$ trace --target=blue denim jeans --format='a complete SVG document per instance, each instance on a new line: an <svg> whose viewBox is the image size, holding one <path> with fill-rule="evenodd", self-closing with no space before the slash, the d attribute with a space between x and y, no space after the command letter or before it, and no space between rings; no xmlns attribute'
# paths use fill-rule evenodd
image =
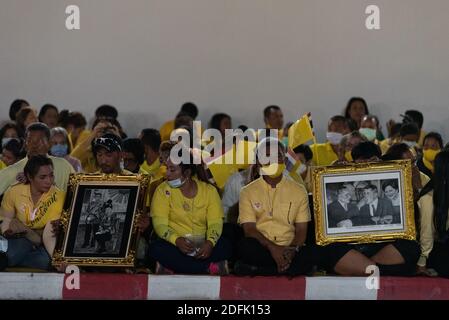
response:
<svg viewBox="0 0 449 320"><path fill-rule="evenodd" d="M7 249L8 265L10 267L26 267L47 270L49 269L51 259L46 250L43 246L36 247L32 242L25 238L21 238L17 239L9 239L8 242L8 251Z"/></svg>

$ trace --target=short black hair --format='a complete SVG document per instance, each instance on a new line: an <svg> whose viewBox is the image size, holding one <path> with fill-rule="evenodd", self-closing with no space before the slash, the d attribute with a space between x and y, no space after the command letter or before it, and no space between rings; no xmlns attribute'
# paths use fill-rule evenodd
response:
<svg viewBox="0 0 449 320"><path fill-rule="evenodd" d="M264 110L263 112L264 114L264 118L268 118L271 112L274 110L278 111L281 110L279 106L275 105L269 105L271 106L267 106Z"/></svg>
<svg viewBox="0 0 449 320"><path fill-rule="evenodd" d="M368 141L364 141L366 142L362 142L354 147L351 152L351 155L354 161L359 160L367 160L376 157L380 158L382 154L380 147L376 144L372 142Z"/></svg>
<svg viewBox="0 0 449 320"><path fill-rule="evenodd" d="M382 160L386 161L401 160L402 160L405 153L410 151L410 147L406 144L404 143L399 143L392 145L382 157Z"/></svg>
<svg viewBox="0 0 449 320"><path fill-rule="evenodd" d="M88 124L87 123L86 119L82 113L78 112L75 111L71 112L68 110L62 110L59 114L59 122L62 127L66 128L70 125L72 125L76 128L80 128L84 127Z"/></svg>
<svg viewBox="0 0 449 320"><path fill-rule="evenodd" d="M371 184L366 185L363 189L365 190L369 189L374 191L378 193L378 187L373 184L369 183Z"/></svg>
<svg viewBox="0 0 449 320"><path fill-rule="evenodd" d="M313 157L313 153L311 149L308 145L300 144L302 145L300 145L293 149L294 153L302 153L304 156L305 157L306 161L310 161Z"/></svg>
<svg viewBox="0 0 449 320"><path fill-rule="evenodd" d="M17 133L20 138L21 134L19 127L13 122L8 122L3 125L3 126L0 130L0 140L3 139L4 136L7 130L12 129L16 130Z"/></svg>
<svg viewBox="0 0 449 320"><path fill-rule="evenodd" d="M405 123L401 126L399 134L401 138L407 135L418 135L419 138L420 130L417 124L412 122L411 122L409 123Z"/></svg>
<svg viewBox="0 0 449 320"><path fill-rule="evenodd" d="M181 107L180 112L186 113L195 120L198 115L198 109L196 105L192 102L185 102Z"/></svg>
<svg viewBox="0 0 449 320"><path fill-rule="evenodd" d="M402 123L395 123L392 127L391 125L390 132L389 136L390 138L400 134L400 130L402 126Z"/></svg>
<svg viewBox="0 0 449 320"><path fill-rule="evenodd" d="M143 144L141 140L136 138L129 138L123 141L123 151L125 152L129 152L133 154L138 164L141 165L144 161L145 157Z"/></svg>
<svg viewBox="0 0 449 320"><path fill-rule="evenodd" d="M12 103L9 110L9 116L11 120L15 121L16 119L16 115L21 108L30 105L26 100L21 99L17 99L12 102Z"/></svg>
<svg viewBox="0 0 449 320"><path fill-rule="evenodd" d="M361 102L364 106L365 110L365 114L368 115L369 113L367 104L364 98L360 97L354 97L350 98L346 106L345 111L345 118L350 119L350 116L349 111L351 107L351 105L355 102Z"/></svg>
<svg viewBox="0 0 449 320"><path fill-rule="evenodd" d="M338 115L336 115L330 118L330 122L340 122L346 124L344 125L348 125L348 120L344 116Z"/></svg>
<svg viewBox="0 0 449 320"><path fill-rule="evenodd" d="M43 132L48 140L50 140L50 131L49 127L46 124L39 122L35 123L33 123L28 126L25 133L25 138L26 138L29 132L34 132L39 131Z"/></svg>
<svg viewBox="0 0 449 320"><path fill-rule="evenodd" d="M391 187L394 189L398 190L399 186L398 188L398 181L395 179L391 179L384 181L382 184L382 190L385 191L386 187L390 186Z"/></svg>
<svg viewBox="0 0 449 320"><path fill-rule="evenodd" d="M227 119L231 120L231 118L228 114L222 113L217 113L212 116L210 123L210 128L216 129L218 130L220 129L220 125L223 119Z"/></svg>
<svg viewBox="0 0 449 320"><path fill-rule="evenodd" d="M95 117L97 118L104 117L102 118L113 119L117 119L118 115L118 111L117 110L114 106L110 105L102 105L98 107L95 112Z"/></svg>
<svg viewBox="0 0 449 320"><path fill-rule="evenodd" d="M183 112L182 111L178 113L174 121L174 128L177 129L184 126L188 127L192 127L192 126L191 122L195 120L194 119L189 113Z"/></svg>
<svg viewBox="0 0 449 320"><path fill-rule="evenodd" d="M2 149L3 150L7 150L13 154L16 159L23 159L21 158L25 157L26 153L24 149L24 144L22 139L13 139L9 141L8 141Z"/></svg>
<svg viewBox="0 0 449 320"><path fill-rule="evenodd" d="M410 118L410 120L417 124L418 128L421 129L423 125L424 119L423 115L420 111L416 110L407 110L405 113L406 117L407 116L404 120L406 121L407 117Z"/></svg>
<svg viewBox="0 0 449 320"><path fill-rule="evenodd" d="M431 139L431 138L435 139L438 143L441 149L442 149L444 145L442 137L439 133L435 132L430 132L424 137L423 144L427 139Z"/></svg>
<svg viewBox="0 0 449 320"><path fill-rule="evenodd" d="M54 167L53 164L52 160L46 156L42 155L37 155L28 159L28 160L24 168L24 173L26 177L29 177L34 178L37 174L39 170L42 166L50 166Z"/></svg>
<svg viewBox="0 0 449 320"><path fill-rule="evenodd" d="M142 130L142 136L141 140L144 146L146 145L150 147L153 151L158 152L161 144L161 136L158 130L156 129L151 128L147 128Z"/></svg>
<svg viewBox="0 0 449 320"><path fill-rule="evenodd" d="M42 106L39 113L38 118L40 122L43 122L42 118L43 118L47 111L51 109L55 110L58 114L59 112L58 108L54 105L50 104L46 104Z"/></svg>

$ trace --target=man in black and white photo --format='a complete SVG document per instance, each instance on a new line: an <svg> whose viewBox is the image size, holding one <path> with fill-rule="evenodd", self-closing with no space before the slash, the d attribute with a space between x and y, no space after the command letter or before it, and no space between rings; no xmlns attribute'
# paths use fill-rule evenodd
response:
<svg viewBox="0 0 449 320"><path fill-rule="evenodd" d="M100 226L100 211L103 205L102 198L102 193L98 191L94 191L94 195L93 199L89 203L87 209L87 215L85 219L85 224L84 241L81 248L87 248L90 244L90 248L95 247L95 235L98 231Z"/></svg>
<svg viewBox="0 0 449 320"><path fill-rule="evenodd" d="M379 197L378 188L372 184L368 184L363 191L363 197L360 201L358 205L360 209L360 220L358 224L363 225L372 225L383 224L391 219L392 220L394 210L391 203L388 199L383 199Z"/></svg>
<svg viewBox="0 0 449 320"><path fill-rule="evenodd" d="M344 227L353 227L354 223L353 219L359 215L359 210L357 206L351 202L351 191L348 186L342 185L337 191L337 199L330 204L328 206L329 228Z"/></svg>

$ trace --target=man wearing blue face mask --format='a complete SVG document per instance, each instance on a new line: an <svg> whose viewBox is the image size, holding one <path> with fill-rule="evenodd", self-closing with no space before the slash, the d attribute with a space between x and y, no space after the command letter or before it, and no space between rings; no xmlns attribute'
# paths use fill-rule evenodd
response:
<svg viewBox="0 0 449 320"><path fill-rule="evenodd" d="M68 138L68 133L64 128L60 127L56 127L50 130L50 142L51 146L50 150L50 154L55 157L63 158L69 162L77 173L82 172L82 168L81 163L77 158L70 156L70 146Z"/></svg>
<svg viewBox="0 0 449 320"><path fill-rule="evenodd" d="M344 135L348 134L350 131L347 120L345 117L338 115L331 118L328 124L328 130L326 134L326 137L328 141L327 143L317 144L312 145L311 147L313 154L313 163L317 166L327 166L331 164L338 159L339 150L341 141Z"/></svg>

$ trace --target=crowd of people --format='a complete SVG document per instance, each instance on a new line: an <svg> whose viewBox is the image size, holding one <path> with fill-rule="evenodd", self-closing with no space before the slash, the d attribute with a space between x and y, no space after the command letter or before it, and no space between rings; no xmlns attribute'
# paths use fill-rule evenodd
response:
<svg viewBox="0 0 449 320"><path fill-rule="evenodd" d="M423 132L424 115L416 110L406 110L400 123L389 120L385 137L378 118L370 113L364 98L356 97L350 99L342 115L334 115L327 124L326 142L288 148L290 121L285 127L282 109L274 105L265 108L263 114L266 129L277 129L279 134L257 142L255 163L243 165L219 188L206 164L193 161L196 149L189 145L182 146L191 156L179 163L170 157L172 150L182 142L170 138L173 132L181 130L193 136L193 121L198 117L198 108L193 102L184 103L175 117L159 128L143 128L138 137L128 137L118 120L119 114L115 107L108 105L97 107L91 128L84 114L77 111L59 110L57 106L46 104L38 111L25 100L15 100L10 106L9 119L0 129L1 153L0 167L1 227L0 268L25 267L52 270L51 261L60 227L60 218L71 173L145 174L151 177L145 203L146 213L138 217L138 230L147 244L144 258L139 263L157 274L186 273L190 274L289 275L313 274L318 271L347 276L365 276L369 265L377 265L381 275L432 275L449 276L449 151L438 132ZM324 246L316 246L313 227L312 202L313 183L311 171L314 166L346 165L350 163L391 161L410 160L412 167L412 177L414 212L417 234L416 240L394 239L380 243L359 244L335 243ZM343 226L349 221L355 224L358 213L364 210L369 218L371 207L363 203L357 207L350 203L351 186L343 183L336 193L336 201L330 205L335 215L329 227ZM399 220L398 187L393 180L378 186L369 185L364 188L364 197L376 202L376 211L384 204L390 206L393 224ZM232 117L221 112L210 119L209 128L217 129L224 138L209 157L217 157L228 152L226 129L232 129ZM86 223L83 247L99 245L99 249L104 251L104 241L96 223ZM274 144L278 153L275 161L263 162L257 155L269 156ZM299 163L292 171L285 168L287 153ZM385 199L376 198L380 191L385 195Z"/></svg>

